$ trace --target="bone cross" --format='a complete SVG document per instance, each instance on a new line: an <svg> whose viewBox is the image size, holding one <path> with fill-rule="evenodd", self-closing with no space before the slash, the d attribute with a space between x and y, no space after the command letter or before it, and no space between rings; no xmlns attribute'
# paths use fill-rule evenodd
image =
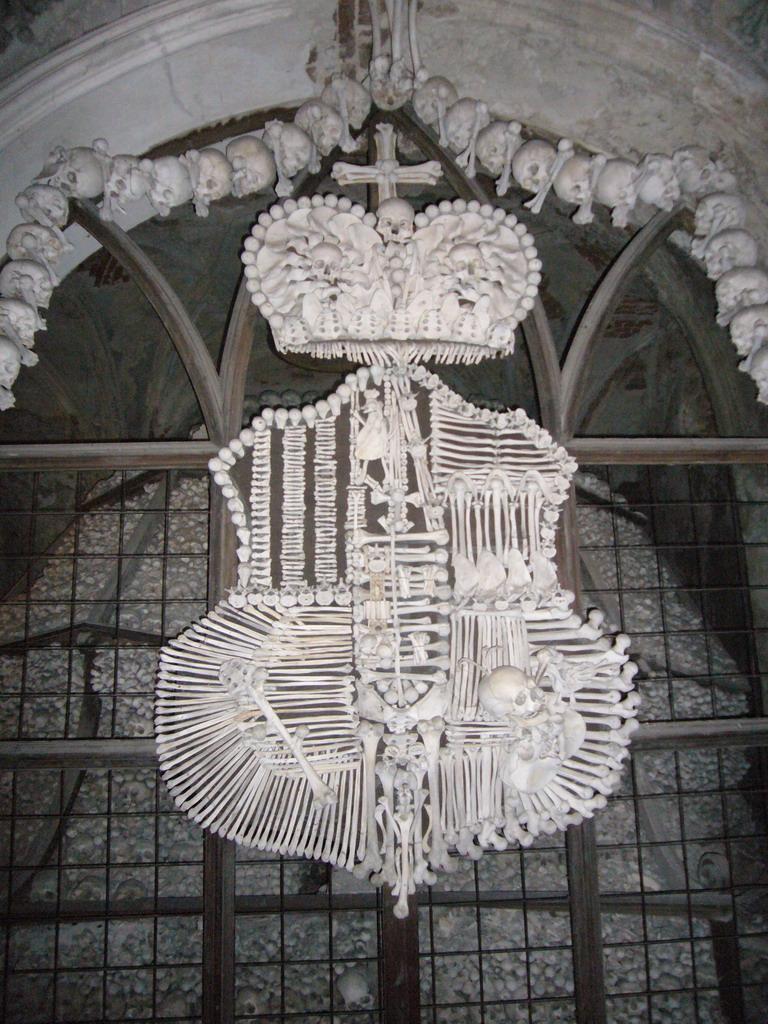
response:
<svg viewBox="0 0 768 1024"><path fill-rule="evenodd" d="M398 184L435 184L441 176L442 172L439 162L434 160L412 166L401 166L397 159L394 126L390 124L378 124L375 133L377 159L373 165L364 166L343 162L335 162L332 171L332 177L342 185L361 184L371 184L377 187L379 204L390 198L396 198Z"/></svg>

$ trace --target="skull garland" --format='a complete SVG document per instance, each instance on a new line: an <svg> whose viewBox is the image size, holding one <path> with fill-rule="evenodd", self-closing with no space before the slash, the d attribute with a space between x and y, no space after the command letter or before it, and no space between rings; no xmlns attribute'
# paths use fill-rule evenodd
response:
<svg viewBox="0 0 768 1024"><path fill-rule="evenodd" d="M111 158L105 182L103 199L100 208L101 220L112 221L117 213L126 214L125 204L140 201L147 193L150 186L150 174L141 166L142 162L138 157L127 154L120 154Z"/></svg>
<svg viewBox="0 0 768 1024"><path fill-rule="evenodd" d="M11 390L20 370L21 362L20 354L16 346L8 339L0 335L0 410L6 410L14 406L14 399Z"/></svg>
<svg viewBox="0 0 768 1024"><path fill-rule="evenodd" d="M302 128L295 124L288 124L276 120L267 122L264 132L264 141L274 154L278 177L275 191L278 196L289 196L293 189L292 178L310 163L316 155L313 141Z"/></svg>
<svg viewBox="0 0 768 1024"><path fill-rule="evenodd" d="M56 286L59 282L53 268L59 262L63 248L60 237L52 229L35 223L17 225L9 234L6 245L8 255L11 260L32 260L40 263L46 268L53 286Z"/></svg>
<svg viewBox="0 0 768 1024"><path fill-rule="evenodd" d="M250 195L271 187L275 183L277 172L274 156L268 146L261 140L252 136L242 136L229 143L226 149L226 155L232 166L232 194L237 197Z"/></svg>
<svg viewBox="0 0 768 1024"><path fill-rule="evenodd" d="M153 160L145 158L140 161L140 170L149 176L148 197L154 209L160 216L165 217L170 214L170 210L191 200L193 196L193 186L187 168L178 156L164 156Z"/></svg>
<svg viewBox="0 0 768 1024"><path fill-rule="evenodd" d="M214 148L210 147L199 150L190 150L179 159L187 168L192 188L196 215L207 218L210 203L217 201L231 193L233 168L226 156Z"/></svg>
<svg viewBox="0 0 768 1024"><path fill-rule="evenodd" d="M58 146L51 152L45 165L35 181L42 182L59 189L68 197L85 198L96 198L103 193L105 179L110 160L105 139L95 139L92 147L78 147L68 150Z"/></svg>

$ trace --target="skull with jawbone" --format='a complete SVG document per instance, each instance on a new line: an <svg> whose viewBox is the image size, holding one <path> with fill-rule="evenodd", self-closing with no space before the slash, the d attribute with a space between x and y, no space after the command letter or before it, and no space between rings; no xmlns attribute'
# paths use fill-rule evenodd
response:
<svg viewBox="0 0 768 1024"><path fill-rule="evenodd" d="M212 146L201 150L189 150L180 159L187 167L193 190L193 196L196 215L203 217L208 216L210 204L221 199L230 194L232 179L232 166L225 155Z"/></svg>
<svg viewBox="0 0 768 1024"><path fill-rule="evenodd" d="M141 170L149 176L148 198L156 212L163 217L168 216L171 209L190 201L193 195L193 187L187 169L178 156L164 156L154 160L143 158L140 163Z"/></svg>
<svg viewBox="0 0 768 1024"><path fill-rule="evenodd" d="M414 209L405 200L395 197L383 201L378 207L376 228L385 243L403 243L409 241L413 236L415 213Z"/></svg>
<svg viewBox="0 0 768 1024"><path fill-rule="evenodd" d="M453 274L455 285L454 289L462 299L473 302L478 302L482 294L480 287L488 278L486 265L482 254L478 246L468 243L459 243L451 248L448 254L448 261Z"/></svg>
<svg viewBox="0 0 768 1024"><path fill-rule="evenodd" d="M313 279L333 285L337 284L343 273L344 254L339 246L329 242L323 242L316 245L310 249L309 255L311 259L311 272Z"/></svg>
<svg viewBox="0 0 768 1024"><path fill-rule="evenodd" d="M226 154L233 168L232 181L232 194L237 197L249 195L270 187L274 184L277 173L274 157L268 146L262 141L252 136L242 136L229 143L226 149Z"/></svg>
<svg viewBox="0 0 768 1024"><path fill-rule="evenodd" d="M68 199L61 190L50 185L34 184L29 186L17 195L15 199L16 204L23 216L53 230L61 239L64 252L73 248L66 240L61 229L65 227L69 218L69 204Z"/></svg>
<svg viewBox="0 0 768 1024"><path fill-rule="evenodd" d="M101 219L107 221L114 219L115 213L126 214L125 204L139 201L146 195L150 186L150 175L141 168L141 159L129 154L118 154L111 159L104 187L104 195L100 209Z"/></svg>

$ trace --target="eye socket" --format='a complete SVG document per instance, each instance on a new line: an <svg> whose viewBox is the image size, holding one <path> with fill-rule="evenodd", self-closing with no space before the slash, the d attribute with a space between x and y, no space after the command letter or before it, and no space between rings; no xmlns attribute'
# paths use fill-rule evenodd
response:
<svg viewBox="0 0 768 1024"><path fill-rule="evenodd" d="M515 704L519 706L523 705L526 701L526 697L524 693L519 693L515 698Z"/></svg>

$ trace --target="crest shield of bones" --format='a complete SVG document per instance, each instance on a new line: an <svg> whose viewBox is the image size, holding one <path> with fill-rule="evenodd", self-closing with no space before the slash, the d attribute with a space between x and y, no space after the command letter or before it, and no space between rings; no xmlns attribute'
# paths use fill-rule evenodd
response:
<svg viewBox="0 0 768 1024"><path fill-rule="evenodd" d="M254 300L286 345L350 355L368 363L326 399L300 409L266 409L210 463L215 481L224 491L238 539L238 586L211 612L161 651L156 720L160 765L177 802L200 824L239 842L268 850L319 858L392 887L399 917L408 913L407 895L448 867L451 850L470 858L567 827L605 805L627 751L637 703L625 637L605 638L597 615L582 620L556 574L555 530L576 463L523 411L496 413L469 405L418 362L428 355L465 362L512 350L514 326L531 306L539 267L529 234L503 211L449 202L408 218L402 233L334 196L302 203L289 200L260 219L244 257ZM396 182L396 167L381 158L369 172ZM380 333L350 329L368 310Z"/></svg>

